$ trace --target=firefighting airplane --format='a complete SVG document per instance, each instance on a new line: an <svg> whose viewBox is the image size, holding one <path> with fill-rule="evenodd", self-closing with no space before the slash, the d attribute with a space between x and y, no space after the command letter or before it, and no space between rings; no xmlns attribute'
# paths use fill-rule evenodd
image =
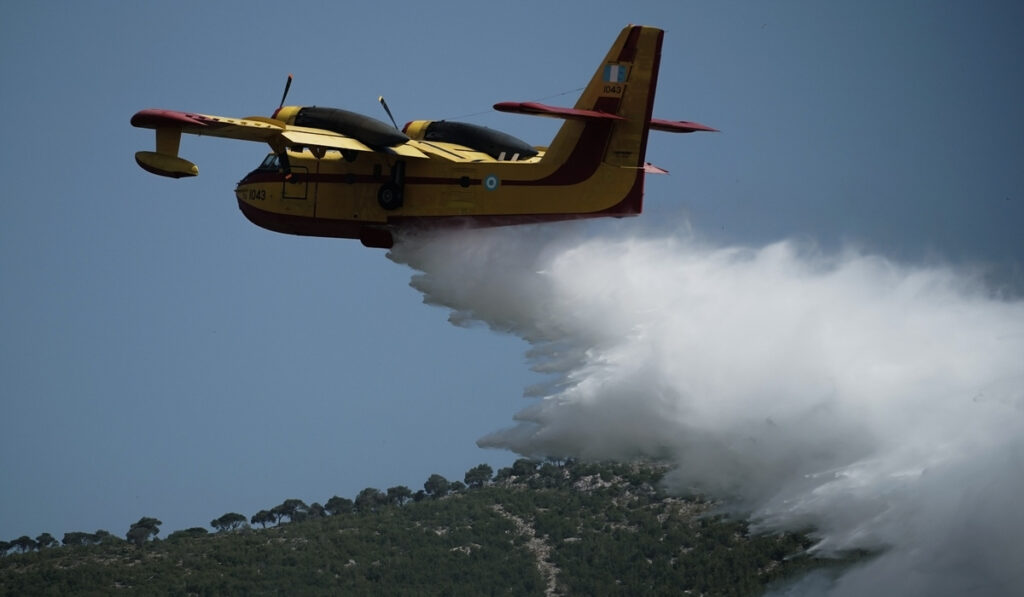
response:
<svg viewBox="0 0 1024 597"><path fill-rule="evenodd" d="M133 126L156 130L156 152L137 151L136 162L150 173L176 178L198 175L198 167L177 155L182 133L266 142L273 151L238 183L235 192L240 210L254 224L274 231L302 235L359 239L366 247L392 247L394 231L408 227L500 226L583 218L632 216L641 213L644 174L665 172L644 161L649 130L685 133L716 130L694 122L651 119L664 32L653 27L629 26L623 29L572 109L531 102L502 102L493 106L500 111L565 119L549 147L533 147L510 135L481 126L453 121L412 121L402 129L360 114L332 108L283 106L291 83L290 75L280 105L271 118L255 116L240 119L158 109L141 110L130 119Z"/></svg>

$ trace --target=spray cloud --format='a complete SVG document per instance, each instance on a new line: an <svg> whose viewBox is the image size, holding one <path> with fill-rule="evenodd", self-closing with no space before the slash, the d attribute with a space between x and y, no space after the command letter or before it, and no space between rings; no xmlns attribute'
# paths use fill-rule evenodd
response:
<svg viewBox="0 0 1024 597"><path fill-rule="evenodd" d="M590 238L572 225L454 232L401 239L389 256L418 270L411 283L429 302L447 307L454 325L481 323L529 342L528 360L547 379L526 392L537 399L517 415L515 426L482 437L480 446L510 449L523 455L618 459L646 456L670 459L676 466L667 479L670 491L705 493L747 514L764 531L815 527L821 540L815 550L826 555L857 547L883 551L883 555L833 581L808 579L792 591L840 595L885 594L915 595L1024 594L1024 509L1018 503L1024 492L1024 303L993 297L975 277L944 267L906 267L856 250L830 256L788 241L759 248L715 247L675 236Z"/></svg>

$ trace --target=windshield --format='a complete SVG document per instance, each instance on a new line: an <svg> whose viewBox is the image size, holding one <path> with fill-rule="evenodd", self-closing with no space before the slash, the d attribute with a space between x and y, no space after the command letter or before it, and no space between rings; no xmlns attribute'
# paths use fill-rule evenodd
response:
<svg viewBox="0 0 1024 597"><path fill-rule="evenodd" d="M279 158L277 154L272 153L267 155L257 170L270 170L277 171L279 168Z"/></svg>

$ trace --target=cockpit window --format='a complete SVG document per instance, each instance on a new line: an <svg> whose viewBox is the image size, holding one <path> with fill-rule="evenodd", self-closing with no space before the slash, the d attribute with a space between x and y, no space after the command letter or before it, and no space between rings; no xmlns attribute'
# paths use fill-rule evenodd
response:
<svg viewBox="0 0 1024 597"><path fill-rule="evenodd" d="M279 155L272 153L267 155L257 170L270 170L277 171L279 168Z"/></svg>

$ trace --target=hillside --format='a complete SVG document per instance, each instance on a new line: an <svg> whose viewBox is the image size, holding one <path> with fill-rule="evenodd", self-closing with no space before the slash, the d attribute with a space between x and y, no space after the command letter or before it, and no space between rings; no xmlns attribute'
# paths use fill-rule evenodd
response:
<svg viewBox="0 0 1024 597"><path fill-rule="evenodd" d="M0 558L0 595L48 595L129 593L185 595L352 594L580 595L635 594L758 595L770 584L812 567L837 565L837 561L814 560L803 553L812 541L800 535L750 536L745 523L714 515L708 502L667 496L656 487L663 469L648 465L542 464L522 461L492 477L486 464L467 471L466 484L432 476L416 494L403 487L384 492L368 487L354 501L335 497L325 507L287 500L294 507L260 512L251 520L278 523L267 528L250 528L241 515L231 513L212 522L223 530L212 534L201 528L175 532L162 540L135 535L138 544L107 535L93 544L45 548ZM276 512L270 520L258 514Z"/></svg>

